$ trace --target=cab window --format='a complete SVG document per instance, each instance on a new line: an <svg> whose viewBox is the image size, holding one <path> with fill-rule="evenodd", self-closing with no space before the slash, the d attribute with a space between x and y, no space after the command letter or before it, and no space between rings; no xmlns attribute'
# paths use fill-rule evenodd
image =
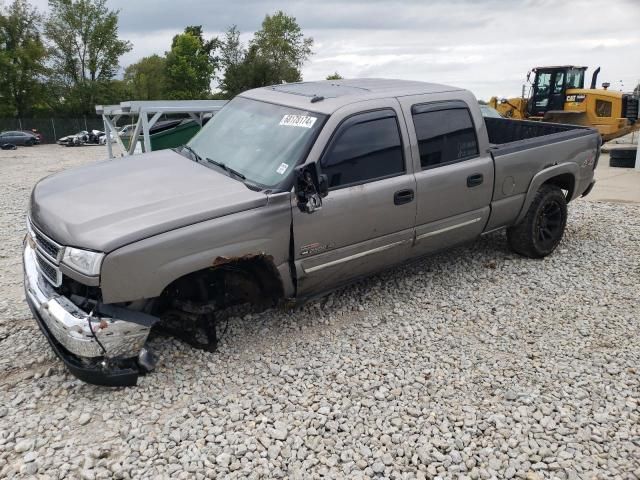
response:
<svg viewBox="0 0 640 480"><path fill-rule="evenodd" d="M565 76L564 72L556 72L555 77L553 93L556 94L561 94L563 93L564 81L564 76Z"/></svg>
<svg viewBox="0 0 640 480"><path fill-rule="evenodd" d="M356 185L402 174L406 171L401 140L397 118L393 110L382 110L356 115L348 118L338 129L326 152L321 161L322 172L328 176L329 188L336 188Z"/></svg>

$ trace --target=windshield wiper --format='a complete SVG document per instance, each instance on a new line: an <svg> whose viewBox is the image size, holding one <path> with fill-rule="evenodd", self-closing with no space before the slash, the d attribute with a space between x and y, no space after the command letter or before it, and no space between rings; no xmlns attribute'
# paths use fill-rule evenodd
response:
<svg viewBox="0 0 640 480"><path fill-rule="evenodd" d="M191 153L197 162L201 162L202 160L201 156L194 150L189 146L185 144L178 148L180 148L184 150L186 150Z"/></svg>
<svg viewBox="0 0 640 480"><path fill-rule="evenodd" d="M246 180L246 176L236 170L233 169L225 164L221 162L219 162L207 157L206 160L210 163L221 168L226 171L238 177L243 180Z"/></svg>

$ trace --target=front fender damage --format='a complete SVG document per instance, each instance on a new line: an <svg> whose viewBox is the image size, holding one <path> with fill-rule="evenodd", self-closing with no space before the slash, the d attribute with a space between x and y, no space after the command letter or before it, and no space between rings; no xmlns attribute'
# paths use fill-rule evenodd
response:
<svg viewBox="0 0 640 480"><path fill-rule="evenodd" d="M145 344L151 329L159 319L135 309L135 305L120 306L103 304L97 300L73 294L66 296L60 293L41 276L36 267L36 253L29 243L25 242L23 261L25 274L24 283L27 302L39 326L55 353L75 376L88 383L111 386L129 386L137 384L137 377L152 368L153 363Z"/></svg>

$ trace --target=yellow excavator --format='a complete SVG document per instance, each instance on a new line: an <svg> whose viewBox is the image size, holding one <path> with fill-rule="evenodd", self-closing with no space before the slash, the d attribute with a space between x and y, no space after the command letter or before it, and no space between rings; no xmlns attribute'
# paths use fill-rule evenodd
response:
<svg viewBox="0 0 640 480"><path fill-rule="evenodd" d="M535 76L530 88L529 96L525 97L525 85L521 98L504 98L492 97L489 102L489 106L493 107L502 115L509 118L535 120L548 122L590 126L597 129L606 141L625 135L636 129L640 129L640 121L638 117L638 107L639 101L630 94L609 90L610 83L603 83L601 89L596 88L597 77L600 71L600 66L593 73L590 88L584 89L584 79L587 66L564 66L536 67L527 74L527 82L530 82L531 73Z"/></svg>

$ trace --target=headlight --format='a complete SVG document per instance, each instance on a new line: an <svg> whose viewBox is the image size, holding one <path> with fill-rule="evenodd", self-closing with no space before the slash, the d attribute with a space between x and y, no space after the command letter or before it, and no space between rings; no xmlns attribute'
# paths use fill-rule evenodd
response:
<svg viewBox="0 0 640 480"><path fill-rule="evenodd" d="M65 247L62 262L66 265L81 273L88 275L99 275L101 264L104 257L104 253L100 253L83 250L70 247Z"/></svg>

